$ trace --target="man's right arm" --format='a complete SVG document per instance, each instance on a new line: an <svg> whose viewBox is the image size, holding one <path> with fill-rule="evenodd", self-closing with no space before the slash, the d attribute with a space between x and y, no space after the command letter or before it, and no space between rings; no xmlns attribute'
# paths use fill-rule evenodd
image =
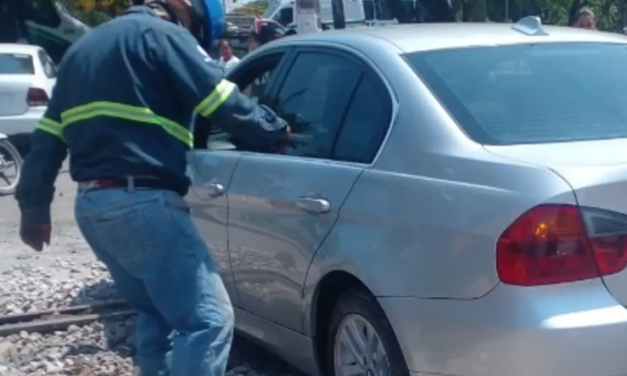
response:
<svg viewBox="0 0 627 376"><path fill-rule="evenodd" d="M156 29L151 37L154 41L155 55L172 84L175 92L179 99L189 107L190 111L196 111L199 115L211 119L213 124L218 127L238 138L257 145L271 147L279 144L286 139L288 132L287 124L271 110L264 106L259 106L246 96L240 92L236 85L223 77L223 72L209 57L189 32L182 30L165 34Z"/></svg>

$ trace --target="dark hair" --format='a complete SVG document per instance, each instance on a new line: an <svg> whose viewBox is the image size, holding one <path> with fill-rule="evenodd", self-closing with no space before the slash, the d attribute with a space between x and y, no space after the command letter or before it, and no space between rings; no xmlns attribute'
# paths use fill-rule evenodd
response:
<svg viewBox="0 0 627 376"><path fill-rule="evenodd" d="M232 48L231 42L227 39L223 39L225 38L221 39L220 38L219 45L219 46L223 46L221 45L225 43L231 48Z"/></svg>
<svg viewBox="0 0 627 376"><path fill-rule="evenodd" d="M585 6L580 8L579 8L575 14L575 19L578 20L581 16L586 15L593 17L595 17L594 11L589 7Z"/></svg>

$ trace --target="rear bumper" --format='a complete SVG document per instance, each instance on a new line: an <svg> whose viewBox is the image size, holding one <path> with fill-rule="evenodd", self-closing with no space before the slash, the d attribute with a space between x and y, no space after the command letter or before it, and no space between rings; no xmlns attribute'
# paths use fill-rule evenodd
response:
<svg viewBox="0 0 627 376"><path fill-rule="evenodd" d="M624 351L627 346L627 310L611 297L599 279L548 287L520 288L500 284L484 298L463 301L459 300L396 298L379 298L380 302L394 329L410 369L417 376L434 374L464 376L614 376L627 375L627 358Z"/></svg>
<svg viewBox="0 0 627 376"><path fill-rule="evenodd" d="M34 131L38 123L43 116L47 108L48 107L31 107L26 113L16 116L0 116L0 132L7 135L28 134Z"/></svg>

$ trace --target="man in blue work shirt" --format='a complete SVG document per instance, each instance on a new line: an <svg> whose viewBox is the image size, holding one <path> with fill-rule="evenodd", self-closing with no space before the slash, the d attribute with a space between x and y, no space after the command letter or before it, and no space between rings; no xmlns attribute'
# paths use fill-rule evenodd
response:
<svg viewBox="0 0 627 376"><path fill-rule="evenodd" d="M70 48L61 63L56 86L44 117L32 137L31 151L26 158L16 196L22 214L20 232L23 241L39 252L50 240L50 206L54 192L54 182L69 149L71 178L79 183L75 214L80 230L98 258L106 264L120 292L138 311L137 332L137 362L143 376L220 376L224 374L232 339L233 313L230 301L205 244L190 219L190 210L183 198L191 183L186 175L186 152L193 145L193 131L190 127L198 117L198 127L206 119L242 140L268 148L281 148L289 137L289 128L271 110L256 105L232 83L222 78L222 70L211 62L203 48L218 38L224 22L220 0L151 0L144 5L132 7L123 15L90 31ZM171 358L166 362L166 354L171 350ZM175 332L172 342L167 336Z"/></svg>

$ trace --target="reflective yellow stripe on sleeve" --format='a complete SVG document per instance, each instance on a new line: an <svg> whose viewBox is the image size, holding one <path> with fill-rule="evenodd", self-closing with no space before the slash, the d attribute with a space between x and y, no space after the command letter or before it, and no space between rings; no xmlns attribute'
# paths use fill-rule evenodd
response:
<svg viewBox="0 0 627 376"><path fill-rule="evenodd" d="M55 121L51 119L46 117L42 117L38 124L36 128L40 130L48 133L58 137L64 142L65 142L63 134L63 128L62 124Z"/></svg>
<svg viewBox="0 0 627 376"><path fill-rule="evenodd" d="M168 119L157 115L148 108L128 105L112 102L93 102L67 110L61 114L63 128L77 122L103 116L116 118L159 126L169 134L189 147L193 147L193 134L191 131L177 123Z"/></svg>
<svg viewBox="0 0 627 376"><path fill-rule="evenodd" d="M215 88L201 103L196 106L195 111L205 117L209 117L217 108L225 102L236 87L236 85L228 80L222 79L218 85Z"/></svg>

